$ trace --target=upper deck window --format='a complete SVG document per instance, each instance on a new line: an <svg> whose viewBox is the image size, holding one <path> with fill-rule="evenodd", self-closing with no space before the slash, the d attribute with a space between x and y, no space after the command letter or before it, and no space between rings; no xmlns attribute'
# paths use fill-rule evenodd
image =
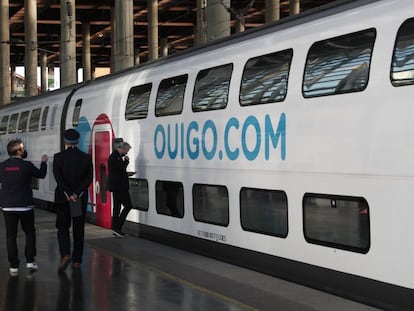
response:
<svg viewBox="0 0 414 311"><path fill-rule="evenodd" d="M245 66L242 78L240 92L240 105L244 106L270 103L275 102L280 102L284 100L286 96L287 90L289 71L293 52L292 48L288 50L281 51L249 59Z"/></svg>
<svg viewBox="0 0 414 311"><path fill-rule="evenodd" d="M193 112L210 110L223 109L227 106L230 83L233 67L233 63L212 68L202 70L198 73L195 84L192 105Z"/></svg>
<svg viewBox="0 0 414 311"><path fill-rule="evenodd" d="M317 42L312 45L308 53L304 75L303 88L303 93L304 97L313 97L361 91L365 89L368 82L371 59L376 34L376 30L372 28L366 30L345 35Z"/></svg>
<svg viewBox="0 0 414 311"><path fill-rule="evenodd" d="M49 110L49 106L46 106L43 111L41 123L41 131L46 130L47 119Z"/></svg>
<svg viewBox="0 0 414 311"><path fill-rule="evenodd" d="M414 84L414 18L411 18L403 23L399 29L397 36L392 60L391 69L391 81L394 86L398 86L409 85Z"/></svg>
<svg viewBox="0 0 414 311"><path fill-rule="evenodd" d="M11 115L10 120L8 127L8 132L9 134L16 133L17 127L17 123L19 115L20 114L16 113Z"/></svg>
<svg viewBox="0 0 414 311"><path fill-rule="evenodd" d="M9 119L9 116L8 115L1 117L0 130L0 135L5 135L7 132L7 127Z"/></svg>
<svg viewBox="0 0 414 311"><path fill-rule="evenodd" d="M162 80L159 86L158 92L156 100L155 111L156 116L176 115L181 113L183 108L184 96L186 86L188 78L187 74L179 76Z"/></svg>
<svg viewBox="0 0 414 311"><path fill-rule="evenodd" d="M38 109L34 109L31 114L29 124L29 131L31 132L38 131L39 129L40 117L42 109L40 108L36 108Z"/></svg>
<svg viewBox="0 0 414 311"><path fill-rule="evenodd" d="M82 99L78 99L76 102L73 114L72 123L73 127L77 127L79 124L80 115L82 103Z"/></svg>
<svg viewBox="0 0 414 311"><path fill-rule="evenodd" d="M126 120L143 119L147 117L148 111L149 101L152 87L152 83L148 83L148 84L137 86L132 87L129 92L126 106L125 117Z"/></svg>
<svg viewBox="0 0 414 311"><path fill-rule="evenodd" d="M22 111L20 118L18 128L18 132L21 133L26 132L27 130L27 126L29 118L30 111L24 111L23 113Z"/></svg>

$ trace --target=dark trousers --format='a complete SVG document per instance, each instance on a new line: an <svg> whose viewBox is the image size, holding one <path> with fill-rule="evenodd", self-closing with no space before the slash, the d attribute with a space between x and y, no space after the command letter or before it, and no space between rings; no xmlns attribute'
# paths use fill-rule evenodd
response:
<svg viewBox="0 0 414 311"><path fill-rule="evenodd" d="M70 227L72 222L73 243L72 262L82 263L82 259L84 244L84 230L85 218L87 202L87 197L85 198L82 197L82 207L83 215L77 217L71 218L70 211L70 207L68 202L56 204L56 212L57 216L56 221L56 227L58 230L57 234L59 246L60 254L62 257L71 254Z"/></svg>
<svg viewBox="0 0 414 311"><path fill-rule="evenodd" d="M19 265L18 253L17 244L17 232L19 219L26 238L25 251L26 263L35 262L34 258L36 255L36 236L34 222L34 210L29 211L21 212L9 212L5 211L3 212L5 221L6 229L6 234L8 254L8 259L12 268L17 268Z"/></svg>
<svg viewBox="0 0 414 311"><path fill-rule="evenodd" d="M112 227L115 229L121 230L122 227L126 219L129 212L132 208L131 197L130 199L129 191L127 190L123 190L121 191L114 191L113 194L114 207L113 208L113 216ZM125 206L124 207L121 213L121 205Z"/></svg>

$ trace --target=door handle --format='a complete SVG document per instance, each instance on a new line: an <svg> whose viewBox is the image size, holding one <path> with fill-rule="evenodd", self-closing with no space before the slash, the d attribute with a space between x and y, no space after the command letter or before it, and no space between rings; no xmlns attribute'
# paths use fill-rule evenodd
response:
<svg viewBox="0 0 414 311"><path fill-rule="evenodd" d="M95 185L95 192L97 196L100 192L100 185L98 181L97 181Z"/></svg>

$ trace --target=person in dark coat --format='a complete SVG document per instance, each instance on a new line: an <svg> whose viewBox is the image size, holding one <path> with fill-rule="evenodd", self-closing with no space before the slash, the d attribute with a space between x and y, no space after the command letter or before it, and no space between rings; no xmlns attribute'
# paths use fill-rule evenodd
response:
<svg viewBox="0 0 414 311"><path fill-rule="evenodd" d="M113 193L113 203L114 201L113 214L112 227L114 235L121 237L123 236L122 227L132 206L129 190L129 185L128 174L126 170L129 163L129 159L127 154L132 147L126 142L119 142L114 150L108 159L108 190ZM121 205L124 206L121 213Z"/></svg>
<svg viewBox="0 0 414 311"><path fill-rule="evenodd" d="M61 259L58 270L60 272L64 271L72 259L72 268L78 269L81 267L84 243L84 230L85 218L88 200L88 188L93 179L93 167L91 157L78 149L77 146L79 142L80 134L74 129L69 129L64 132L65 150L54 155L53 171L57 184L55 195L56 215L57 213L56 225L58 232L58 240ZM73 241L74 239L72 257L71 256L71 250L69 230L72 221ZM78 203L80 211L74 218L72 207Z"/></svg>
<svg viewBox="0 0 414 311"><path fill-rule="evenodd" d="M34 220L34 206L32 188L31 186L32 178L45 178L47 170L47 166L48 156L42 155L40 169L36 168L31 162L23 160L27 157L27 152L21 140L11 140L7 146L7 151L10 158L0 164L0 181L1 185L0 196L0 205L3 211L5 221L7 242L8 258L10 265L9 271L12 276L18 274L19 262L17 244L16 240L17 236L18 222L20 222L26 237L25 255L27 269L34 271L39 270L35 261L36 251L36 240Z"/></svg>

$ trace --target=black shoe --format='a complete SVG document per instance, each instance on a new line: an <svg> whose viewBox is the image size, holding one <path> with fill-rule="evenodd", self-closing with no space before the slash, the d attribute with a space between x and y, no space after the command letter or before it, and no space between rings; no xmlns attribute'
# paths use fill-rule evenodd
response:
<svg viewBox="0 0 414 311"><path fill-rule="evenodd" d="M113 235L119 237L123 237L126 235L120 230L122 229L113 228L112 231L113 231Z"/></svg>
<svg viewBox="0 0 414 311"><path fill-rule="evenodd" d="M61 273L66 270L66 269L70 263L71 261L71 259L69 255L66 255L62 257L58 267L58 273Z"/></svg>

